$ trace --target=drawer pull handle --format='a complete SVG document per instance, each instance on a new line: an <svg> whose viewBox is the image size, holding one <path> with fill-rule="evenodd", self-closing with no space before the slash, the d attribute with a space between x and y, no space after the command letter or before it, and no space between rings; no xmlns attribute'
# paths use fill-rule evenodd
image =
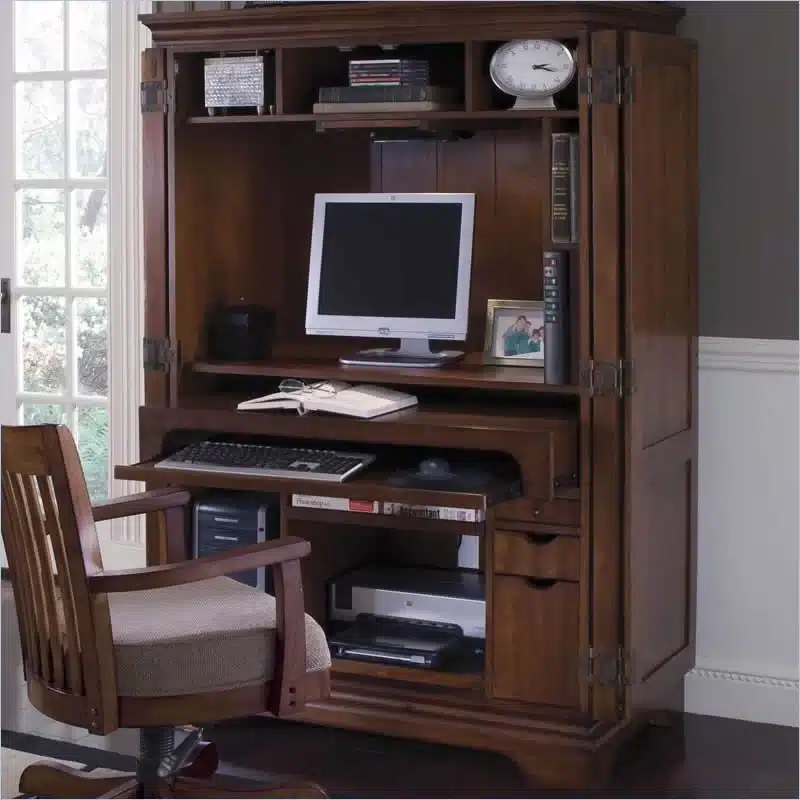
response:
<svg viewBox="0 0 800 800"><path fill-rule="evenodd" d="M528 533L526 536L531 543L537 545L546 545L552 543L557 538L557 534Z"/></svg>
<svg viewBox="0 0 800 800"><path fill-rule="evenodd" d="M551 588L558 582L554 579L526 578L527 583L533 588L537 590L545 590Z"/></svg>

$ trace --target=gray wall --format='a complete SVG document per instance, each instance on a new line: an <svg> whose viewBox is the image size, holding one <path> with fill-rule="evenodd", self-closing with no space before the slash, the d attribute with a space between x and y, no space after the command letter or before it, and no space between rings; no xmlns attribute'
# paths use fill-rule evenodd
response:
<svg viewBox="0 0 800 800"><path fill-rule="evenodd" d="M679 33L698 40L700 96L700 334L704 336L770 339L798 339L798 4L790 2L688 2Z"/></svg>

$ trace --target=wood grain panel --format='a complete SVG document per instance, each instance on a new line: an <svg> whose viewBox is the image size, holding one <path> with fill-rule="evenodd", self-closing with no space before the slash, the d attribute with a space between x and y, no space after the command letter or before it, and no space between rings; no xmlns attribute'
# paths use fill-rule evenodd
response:
<svg viewBox="0 0 800 800"><path fill-rule="evenodd" d="M575 581L579 580L580 539L575 537L510 530L496 530L494 534L494 569L496 573L539 578L550 578Z"/></svg>
<svg viewBox="0 0 800 800"><path fill-rule="evenodd" d="M626 593L627 643L633 658L634 678L627 695L630 713L641 707L650 707L694 665L695 568L696 564L697 442L696 412L697 394L697 116L696 101L697 63L694 43L654 34L627 33L624 53L635 77L635 102L625 107L626 160L626 316L628 356L635 364L636 390L625 404L626 426L629 433L626 485L628 508L625 545L628 588Z"/></svg>
<svg viewBox="0 0 800 800"><path fill-rule="evenodd" d="M490 641L492 652L493 671L490 692L494 698L577 708L580 703L578 663L579 653L579 589L576 583L549 580L539 581L523 577L495 575L493 579L493 599L495 611Z"/></svg>
<svg viewBox="0 0 800 800"><path fill-rule="evenodd" d="M466 351L478 351L483 345L486 310L486 298L493 290L496 256L494 250L494 232L496 216L495 144L494 135L486 134L462 141L440 142L438 152L438 169L437 192L474 193L476 197L475 220L473 238L472 271L467 342Z"/></svg>

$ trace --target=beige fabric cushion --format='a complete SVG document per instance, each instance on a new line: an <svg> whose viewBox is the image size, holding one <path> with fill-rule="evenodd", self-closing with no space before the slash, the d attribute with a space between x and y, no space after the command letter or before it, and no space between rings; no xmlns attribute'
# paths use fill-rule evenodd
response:
<svg viewBox="0 0 800 800"><path fill-rule="evenodd" d="M122 696L153 697L216 691L264 683L273 676L275 655L276 604L275 597L228 577L218 577L173 587L108 595L116 660L118 694ZM319 625L306 613L307 671L312 672L328 669L331 663L325 635Z"/></svg>

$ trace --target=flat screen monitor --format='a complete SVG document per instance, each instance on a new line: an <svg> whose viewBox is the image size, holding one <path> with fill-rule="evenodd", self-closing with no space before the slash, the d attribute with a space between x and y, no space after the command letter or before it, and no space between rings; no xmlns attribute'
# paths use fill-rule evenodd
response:
<svg viewBox="0 0 800 800"><path fill-rule="evenodd" d="M431 352L429 340L465 340L467 330L475 204L475 194L431 193L410 194L366 193L362 194L319 194L315 196L306 315L306 333L316 335L401 339L399 349L378 348L341 359L344 363L433 366L458 358L463 353L450 351Z"/></svg>

